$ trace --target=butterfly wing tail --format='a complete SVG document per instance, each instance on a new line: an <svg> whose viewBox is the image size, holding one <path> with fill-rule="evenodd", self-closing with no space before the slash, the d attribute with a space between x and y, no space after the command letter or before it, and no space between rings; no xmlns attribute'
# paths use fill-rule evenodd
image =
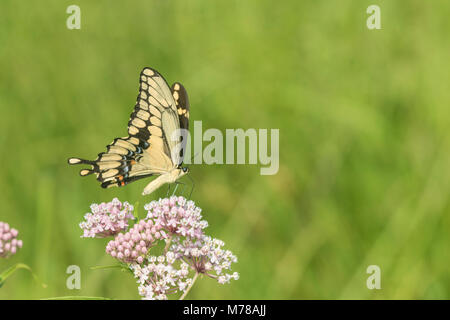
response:
<svg viewBox="0 0 450 320"><path fill-rule="evenodd" d="M95 173L94 169L95 163L95 162L83 159L77 158L69 158L68 160L68 164L71 165L83 164L87 164L92 166L92 170L87 169L83 169L80 171L80 175L82 176L86 176Z"/></svg>

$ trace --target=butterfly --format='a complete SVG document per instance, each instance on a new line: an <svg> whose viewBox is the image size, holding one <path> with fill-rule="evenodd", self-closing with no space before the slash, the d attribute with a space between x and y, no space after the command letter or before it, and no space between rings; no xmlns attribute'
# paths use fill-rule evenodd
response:
<svg viewBox="0 0 450 320"><path fill-rule="evenodd" d="M146 195L151 193L166 183L173 183L189 172L188 168L182 166L186 142L186 138L189 125L189 102L186 90L181 83L176 82L170 87L165 79L155 69L145 67L140 74L140 86L136 104L128 122L128 136L114 139L112 143L107 146L107 151L98 154L97 159L93 161L76 158L68 158L69 165L84 164L90 165L91 169L83 169L79 172L81 176L95 175L103 188L120 187L137 180L153 176L158 176L145 187L142 194Z"/></svg>

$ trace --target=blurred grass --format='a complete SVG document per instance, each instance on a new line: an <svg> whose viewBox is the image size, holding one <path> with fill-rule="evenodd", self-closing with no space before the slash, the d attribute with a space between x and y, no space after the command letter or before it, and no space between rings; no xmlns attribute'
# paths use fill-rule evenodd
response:
<svg viewBox="0 0 450 320"><path fill-rule="evenodd" d="M48 288L42 289L27 272L16 272L0 290L0 299L32 299L72 295L139 298L133 278L114 270L88 270L92 266L113 262L104 252L105 241L80 239L79 223L92 202L109 201L116 196L131 203L148 201L140 196L145 180L117 190L102 190L93 178L79 179L78 171L65 163L69 156L93 158L114 138L126 134L126 123L137 95L139 71L145 66L155 67L171 82L180 81L187 87L191 102L191 120L203 120L203 128L280 128L280 172L274 176L259 176L259 166L193 165L190 171L197 184L193 197L210 223L209 232L222 240L240 258L235 270L240 272L241 279L225 287L203 278L190 293L190 298L233 299L381 299L450 299L449 254L450 245L449 226L450 154L448 129L450 120L449 60L450 44L448 40L450 3L446 1L352 1L348 0L275 2L262 0L230 1L135 1L127 5L117 2L80 0L82 30L67 30L65 9L74 1L45 0L35 4L6 0L0 3L0 158L2 189L0 218L19 230L25 246L14 258L0 262L0 271L19 261L30 265ZM82 269L82 289L76 292L66 289L66 268L73 263ZM373 3L381 6L382 30L371 31L366 28L366 8ZM382 267L381 291L366 289L366 268L373 263ZM153 197L163 196L166 190L159 190Z"/></svg>

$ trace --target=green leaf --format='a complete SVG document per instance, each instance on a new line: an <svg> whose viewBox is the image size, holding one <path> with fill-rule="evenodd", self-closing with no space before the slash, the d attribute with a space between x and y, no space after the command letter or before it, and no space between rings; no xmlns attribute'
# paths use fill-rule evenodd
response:
<svg viewBox="0 0 450 320"><path fill-rule="evenodd" d="M47 286L47 285L41 282L38 278L33 272L31 268L27 265L22 263L17 263L17 264L7 269L0 274L0 288L2 287L7 278L13 274L13 273L19 269L24 269L30 272L37 283L38 283L44 288L48 287Z"/></svg>
<svg viewBox="0 0 450 320"><path fill-rule="evenodd" d="M96 266L89 268L92 270L110 269L121 269L122 272L126 272L131 270L130 269L127 264L117 264L115 265L100 266Z"/></svg>

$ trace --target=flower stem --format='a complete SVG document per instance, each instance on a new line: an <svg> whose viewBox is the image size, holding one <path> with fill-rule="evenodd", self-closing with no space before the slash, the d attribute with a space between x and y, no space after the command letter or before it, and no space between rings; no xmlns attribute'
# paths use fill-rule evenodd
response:
<svg viewBox="0 0 450 320"><path fill-rule="evenodd" d="M164 253L166 254L170 246L172 240L172 236L171 234L168 240L164 249Z"/></svg>
<svg viewBox="0 0 450 320"><path fill-rule="evenodd" d="M199 274L200 273L196 272L194 277L191 283L187 289L180 298L179 300L184 300L184 299L194 284Z"/></svg>

